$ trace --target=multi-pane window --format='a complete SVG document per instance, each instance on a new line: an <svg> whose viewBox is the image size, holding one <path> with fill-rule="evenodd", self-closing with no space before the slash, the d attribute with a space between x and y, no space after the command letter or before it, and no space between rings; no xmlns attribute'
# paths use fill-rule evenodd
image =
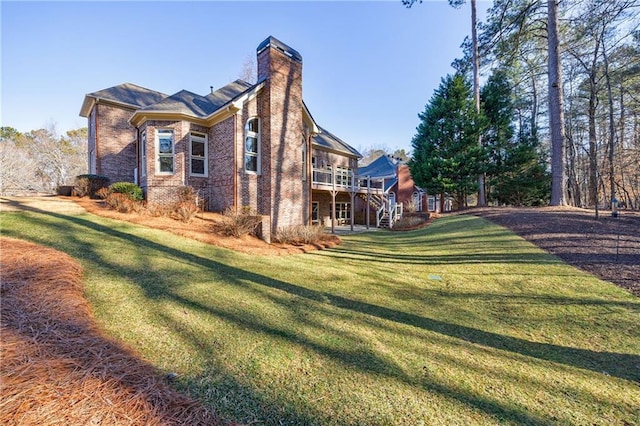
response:
<svg viewBox="0 0 640 426"><path fill-rule="evenodd" d="M307 144L305 138L303 138L302 145L302 179L304 182L307 178L308 171L307 166L308 162L307 161Z"/></svg>
<svg viewBox="0 0 640 426"><path fill-rule="evenodd" d="M173 130L167 129L159 129L157 132L156 149L157 147L156 168L156 174L173 174L174 170L174 134Z"/></svg>
<svg viewBox="0 0 640 426"><path fill-rule="evenodd" d="M146 130L143 130L140 134L140 164L141 176L146 176L147 163L146 148Z"/></svg>
<svg viewBox="0 0 640 426"><path fill-rule="evenodd" d="M350 220L351 216L351 203L347 202L337 202L336 205L335 210L336 220L341 221L345 221Z"/></svg>
<svg viewBox="0 0 640 426"><path fill-rule="evenodd" d="M207 176L208 172L207 162L207 140L206 135L192 132L190 135L190 176Z"/></svg>
<svg viewBox="0 0 640 426"><path fill-rule="evenodd" d="M352 181L351 180L351 170L348 168L341 167L337 167L336 170L336 185L343 186L351 186Z"/></svg>
<svg viewBox="0 0 640 426"><path fill-rule="evenodd" d="M432 196L429 196L428 199L428 210L431 211L435 211L436 209L436 197Z"/></svg>
<svg viewBox="0 0 640 426"><path fill-rule="evenodd" d="M253 118L248 120L245 129L245 170L258 173L260 166L260 143L259 118Z"/></svg>

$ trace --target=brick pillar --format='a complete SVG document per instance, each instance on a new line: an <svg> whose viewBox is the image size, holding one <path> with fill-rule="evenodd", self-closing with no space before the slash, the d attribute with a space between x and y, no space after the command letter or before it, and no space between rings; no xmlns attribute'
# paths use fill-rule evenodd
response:
<svg viewBox="0 0 640 426"><path fill-rule="evenodd" d="M273 37L269 37L259 45L257 50L258 80L264 80L266 84L260 99L262 122L261 136L262 174L259 189L259 213L271 216L271 228L274 233L277 228L303 224L305 207L309 202L310 193L302 180L303 107L302 100L302 58L298 52Z"/></svg>

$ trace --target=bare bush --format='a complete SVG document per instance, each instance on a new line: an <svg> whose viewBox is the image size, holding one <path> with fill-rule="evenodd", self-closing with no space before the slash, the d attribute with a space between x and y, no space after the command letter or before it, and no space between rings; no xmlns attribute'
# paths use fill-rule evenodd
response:
<svg viewBox="0 0 640 426"><path fill-rule="evenodd" d="M321 241L326 238L323 225L299 225L297 226L283 227L278 229L275 236L275 241L282 243L296 245L309 244Z"/></svg>
<svg viewBox="0 0 640 426"><path fill-rule="evenodd" d="M393 225L393 230L406 230L415 229L423 226L427 224L430 217L429 214L412 213L414 214L407 214L405 215Z"/></svg>
<svg viewBox="0 0 640 426"><path fill-rule="evenodd" d="M244 206L237 211L232 207L225 210L223 214L223 220L214 225L214 231L229 236L240 237L246 235L257 235L258 229L262 219L249 207Z"/></svg>

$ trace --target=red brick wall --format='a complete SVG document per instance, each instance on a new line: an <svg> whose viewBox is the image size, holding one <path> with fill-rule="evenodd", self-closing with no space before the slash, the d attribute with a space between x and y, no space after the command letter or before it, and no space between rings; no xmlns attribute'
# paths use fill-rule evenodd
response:
<svg viewBox="0 0 640 426"><path fill-rule="evenodd" d="M408 165L399 165L397 169L398 181L396 192L396 202L401 203L412 200L414 189L414 183L410 174Z"/></svg>
<svg viewBox="0 0 640 426"><path fill-rule="evenodd" d="M236 130L234 126L236 121L236 117L230 117L217 124L208 129L208 160L209 174L208 178L191 178L190 182L201 182L208 187L207 197L209 209L213 211L223 211L228 208L233 206L234 200L234 182L235 132ZM192 125L192 130L196 131L199 126Z"/></svg>
<svg viewBox="0 0 640 426"><path fill-rule="evenodd" d="M134 110L102 103L97 103L94 108L95 120L95 131L98 147L96 161L96 173L110 177L111 182L124 181L134 182L134 172L137 162L136 143L136 129L130 125L128 121Z"/></svg>

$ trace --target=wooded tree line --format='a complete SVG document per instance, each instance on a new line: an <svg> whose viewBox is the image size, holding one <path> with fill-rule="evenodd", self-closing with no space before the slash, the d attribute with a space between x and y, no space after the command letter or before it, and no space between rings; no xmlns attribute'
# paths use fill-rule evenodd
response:
<svg viewBox="0 0 640 426"><path fill-rule="evenodd" d="M587 0L575 1L495 0L488 12L486 22L478 24L478 58L485 82L481 90L481 109L477 116L467 111L464 117L475 126L465 134L470 140L460 146L462 133L456 133L458 137L427 134L427 118L432 116L440 97L446 95L446 87L454 81L466 87L467 102L473 101L471 90L473 78L473 40L467 39L463 44L464 56L454 62L455 76L446 76L420 117L422 121L413 140L414 155L412 171L425 187L457 195L461 202L478 189L477 183L463 181L461 172L472 173L478 172L486 176L487 201L499 204L531 205L547 202L594 208L610 208L613 197L628 208L640 210L640 3L636 0ZM426 161L430 149L434 156L443 154L439 145L451 145L458 158L449 158L456 173L446 176L446 168L430 172L426 168L439 166ZM550 35L552 11L556 14L559 61L558 76L552 76L552 45ZM551 196L550 172L554 175L554 184L558 183L555 202ZM554 106L560 108L557 115L561 120L551 125ZM481 142L482 150L478 152L471 147L473 138ZM554 152L560 169L552 167ZM554 130L561 144L552 143ZM468 162L477 162L476 167L468 167ZM442 115L439 120L452 120Z"/></svg>
<svg viewBox="0 0 640 426"><path fill-rule="evenodd" d="M26 133L22 133L11 127L0 127L0 195L7 195L38 192L51 193L55 191L58 186L73 185L76 176L86 173L87 167L87 128L72 130L61 136L57 134L55 128L33 130Z"/></svg>

